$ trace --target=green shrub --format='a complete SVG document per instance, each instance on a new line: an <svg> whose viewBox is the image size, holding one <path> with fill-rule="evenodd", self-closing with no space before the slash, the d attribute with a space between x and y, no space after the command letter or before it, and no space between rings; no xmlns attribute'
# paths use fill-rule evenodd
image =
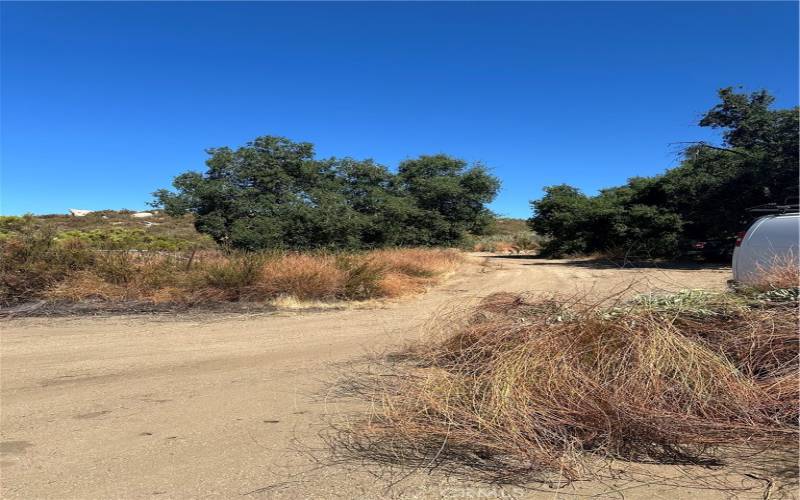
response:
<svg viewBox="0 0 800 500"><path fill-rule="evenodd" d="M190 283L191 279L191 274L186 262L180 260L172 255L167 256L160 256L147 258L145 262L141 265L142 270L140 279L143 287L150 289L156 289L166 287L182 286Z"/></svg>
<svg viewBox="0 0 800 500"><path fill-rule="evenodd" d="M25 216L0 216L0 233L7 233L22 232L30 227L33 218L30 214Z"/></svg>
<svg viewBox="0 0 800 500"><path fill-rule="evenodd" d="M516 251L532 251L540 249L540 240L534 233L528 232L521 232L513 235L511 239L511 244Z"/></svg>

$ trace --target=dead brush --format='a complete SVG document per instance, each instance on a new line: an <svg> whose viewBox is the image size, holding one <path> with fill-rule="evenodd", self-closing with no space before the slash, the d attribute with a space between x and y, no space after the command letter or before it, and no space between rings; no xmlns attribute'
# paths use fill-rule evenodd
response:
<svg viewBox="0 0 800 500"><path fill-rule="evenodd" d="M346 273L338 267L334 256L326 254L313 254L287 253L268 260L263 265L259 275L253 286L254 293L268 298L286 295L302 300L330 300L341 296L344 290L346 278Z"/></svg>
<svg viewBox="0 0 800 500"><path fill-rule="evenodd" d="M758 281L741 289L743 293L755 295L757 300L772 302L796 302L800 297L800 264L794 255L790 255L775 262L766 269L760 271Z"/></svg>
<svg viewBox="0 0 800 500"><path fill-rule="evenodd" d="M390 376L377 376L368 395L378 410L336 438L334 450L387 462L465 470L501 481L537 480L555 474L572 480L591 473L588 456L665 463L708 464L723 460L728 452L776 447L794 448L798 437L797 414L798 400L797 305L761 308L723 294L662 302L640 301L604 309L558 298L532 299L514 294L501 294L487 298L476 310L447 316L437 338L405 354L414 361L401 366Z"/></svg>
<svg viewBox="0 0 800 500"><path fill-rule="evenodd" d="M389 249L370 252L371 261L385 271L374 296L394 298L423 292L426 286L434 282L441 276L453 271L463 260L463 256L457 251L449 249L433 249L422 248L418 249Z"/></svg>
<svg viewBox="0 0 800 500"><path fill-rule="evenodd" d="M48 233L24 240L14 239L0 243L0 306L39 298L59 302L100 301L105 302L143 302L181 306L243 301L263 302L283 298L305 301L363 300L402 296L421 291L458 265L463 257L456 251L441 249L399 249L358 252L246 252L226 251L177 252L100 251L87 248L75 239L57 243Z"/></svg>
<svg viewBox="0 0 800 500"><path fill-rule="evenodd" d="M48 289L45 296L52 300L74 302L86 300L97 300L109 302L130 301L150 301L155 303L168 302L181 303L192 302L188 290L191 286L188 275L184 272L182 263L167 255L154 255L123 252L103 252L96 254L94 265L82 271L74 272Z"/></svg>
<svg viewBox="0 0 800 500"><path fill-rule="evenodd" d="M462 255L457 250L446 249L410 248L404 249L393 249L377 250L370 253L372 259L377 263L385 267L387 271L394 272L414 277L429 278L455 269L459 263L463 261Z"/></svg>

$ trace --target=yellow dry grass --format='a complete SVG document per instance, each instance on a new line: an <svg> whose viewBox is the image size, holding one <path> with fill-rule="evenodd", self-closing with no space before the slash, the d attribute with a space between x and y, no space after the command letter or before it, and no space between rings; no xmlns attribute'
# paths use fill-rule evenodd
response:
<svg viewBox="0 0 800 500"><path fill-rule="evenodd" d="M342 296L346 279L346 272L338 267L334 256L323 254L317 255L301 254L284 254L278 258L269 260L263 265L260 277L255 286L264 296L273 297L281 295L288 295L300 300L332 300Z"/></svg>

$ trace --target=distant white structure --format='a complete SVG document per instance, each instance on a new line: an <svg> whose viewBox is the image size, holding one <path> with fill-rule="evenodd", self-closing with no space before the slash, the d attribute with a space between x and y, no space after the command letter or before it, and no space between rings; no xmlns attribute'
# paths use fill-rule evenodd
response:
<svg viewBox="0 0 800 500"><path fill-rule="evenodd" d="M131 214L131 217L136 218L149 218L154 216L154 214L150 212L136 212Z"/></svg>
<svg viewBox="0 0 800 500"><path fill-rule="evenodd" d="M93 212L91 210L75 209L68 209L69 213L73 216L78 217L83 217Z"/></svg>

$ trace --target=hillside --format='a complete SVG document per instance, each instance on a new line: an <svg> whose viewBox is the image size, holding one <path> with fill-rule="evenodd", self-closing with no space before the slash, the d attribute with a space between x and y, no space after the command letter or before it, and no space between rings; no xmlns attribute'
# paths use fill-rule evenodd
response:
<svg viewBox="0 0 800 500"><path fill-rule="evenodd" d="M36 231L50 231L57 239L75 238L98 248L120 248L144 250L183 250L195 248L211 248L215 246L212 239L197 232L191 215L178 218L167 216L157 211L152 211L153 216L148 218L133 218L133 211L123 210L103 210L90 213L82 217L62 214L12 216L0 216L0 238L6 238L12 234L29 233Z"/></svg>
<svg viewBox="0 0 800 500"><path fill-rule="evenodd" d="M104 248L148 250L179 250L215 248L212 238L197 232L194 226L194 218L191 214L176 218L164 214L156 210L150 212L154 216L147 218L135 218L131 210L100 210L78 217L67 214L27 215L23 216L0 216L0 239L16 234L38 231L51 231L57 239L75 238L98 248ZM502 247L513 245L513 241L530 238L532 234L524 219L504 218L496 218L487 235L468 239L467 248L477 243L482 249L492 251L493 246L489 243L502 243Z"/></svg>
<svg viewBox="0 0 800 500"><path fill-rule="evenodd" d="M515 235L519 233L529 232L530 230L525 219L497 217L490 231L492 235Z"/></svg>

